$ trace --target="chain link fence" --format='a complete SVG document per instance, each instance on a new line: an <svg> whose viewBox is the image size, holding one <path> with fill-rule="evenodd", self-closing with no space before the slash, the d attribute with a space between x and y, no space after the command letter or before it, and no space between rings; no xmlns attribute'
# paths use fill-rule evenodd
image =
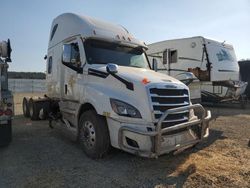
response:
<svg viewBox="0 0 250 188"><path fill-rule="evenodd" d="M13 93L24 93L22 92L29 93L34 93L41 92L41 93L46 91L46 82L45 80L37 79L10 79L8 80L9 88Z"/></svg>

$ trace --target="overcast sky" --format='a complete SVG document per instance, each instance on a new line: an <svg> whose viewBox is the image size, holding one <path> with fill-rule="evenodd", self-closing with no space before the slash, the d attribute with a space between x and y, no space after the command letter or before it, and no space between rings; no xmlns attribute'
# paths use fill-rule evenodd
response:
<svg viewBox="0 0 250 188"><path fill-rule="evenodd" d="M177 38L196 36L202 36L223 41L225 40L234 46L236 53L237 59L250 58L250 0L177 0L173 1L161 0L81 0L1 0L0 5L0 20L1 24L0 31L0 40L12 39L11 40L13 50L12 57L13 62L10 66L10 70L15 71L45 71L45 62L43 58L47 50L49 32L52 20L61 13L70 12L86 15L123 25L136 37L148 43Z"/></svg>

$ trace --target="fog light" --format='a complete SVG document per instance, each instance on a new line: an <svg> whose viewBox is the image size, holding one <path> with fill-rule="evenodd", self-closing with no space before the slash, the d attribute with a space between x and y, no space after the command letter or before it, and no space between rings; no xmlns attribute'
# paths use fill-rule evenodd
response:
<svg viewBox="0 0 250 188"><path fill-rule="evenodd" d="M127 137L125 137L126 139L127 144L132 147L139 148L139 147L138 143L134 140Z"/></svg>

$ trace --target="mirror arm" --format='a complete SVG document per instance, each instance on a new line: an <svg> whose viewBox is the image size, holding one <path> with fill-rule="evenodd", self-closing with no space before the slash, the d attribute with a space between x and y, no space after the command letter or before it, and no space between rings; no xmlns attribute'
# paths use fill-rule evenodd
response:
<svg viewBox="0 0 250 188"><path fill-rule="evenodd" d="M114 73L110 72L109 74L113 76L115 78L121 82L126 85L126 88L133 91L134 90L134 86L133 83L126 80Z"/></svg>

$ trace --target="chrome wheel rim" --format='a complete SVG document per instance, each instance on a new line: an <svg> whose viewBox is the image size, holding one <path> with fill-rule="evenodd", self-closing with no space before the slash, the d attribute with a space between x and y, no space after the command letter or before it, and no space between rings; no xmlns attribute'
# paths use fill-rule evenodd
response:
<svg viewBox="0 0 250 188"><path fill-rule="evenodd" d="M93 148L95 144L96 139L95 136L95 130L93 125L92 122L89 121L85 121L81 130L81 137L83 141L83 144L88 148Z"/></svg>

